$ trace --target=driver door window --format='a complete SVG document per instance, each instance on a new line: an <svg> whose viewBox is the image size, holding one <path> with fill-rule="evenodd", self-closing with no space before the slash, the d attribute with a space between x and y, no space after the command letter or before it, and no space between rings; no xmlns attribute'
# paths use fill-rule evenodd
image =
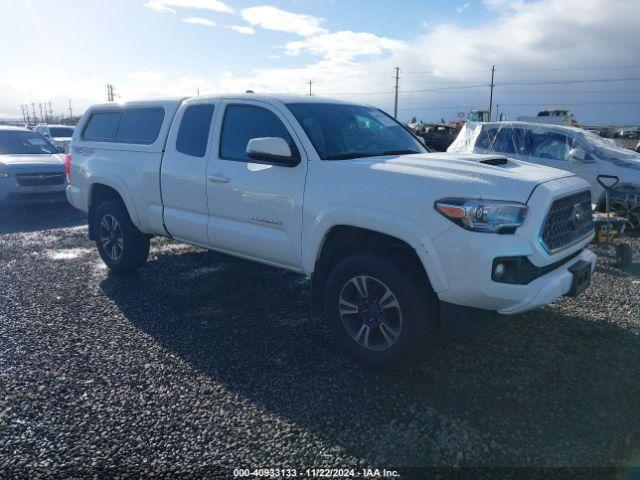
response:
<svg viewBox="0 0 640 480"><path fill-rule="evenodd" d="M296 146L287 130L281 121L275 114L265 108L248 105L229 105L226 109L222 129L220 144L220 159L244 162L253 162L247 157L246 148L250 139L264 137L276 137L283 138L289 145L293 154L297 151Z"/></svg>

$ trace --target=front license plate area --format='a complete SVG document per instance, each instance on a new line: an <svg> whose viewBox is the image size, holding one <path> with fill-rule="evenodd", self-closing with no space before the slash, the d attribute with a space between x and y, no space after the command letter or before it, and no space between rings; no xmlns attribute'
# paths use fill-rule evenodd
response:
<svg viewBox="0 0 640 480"><path fill-rule="evenodd" d="M586 290L590 284L591 280L591 266L590 262L584 260L580 260L568 269L573 274L572 284L567 296L576 297Z"/></svg>

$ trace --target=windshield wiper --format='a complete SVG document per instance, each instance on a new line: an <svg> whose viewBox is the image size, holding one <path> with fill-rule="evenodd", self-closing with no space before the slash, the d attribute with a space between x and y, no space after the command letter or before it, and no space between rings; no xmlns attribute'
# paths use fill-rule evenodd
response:
<svg viewBox="0 0 640 480"><path fill-rule="evenodd" d="M378 154L382 156L387 155L395 155L416 154L424 153L423 152L407 149L404 150L391 150L385 151L380 154Z"/></svg>
<svg viewBox="0 0 640 480"><path fill-rule="evenodd" d="M381 154L377 153L354 152L353 152L351 153L344 153L331 155L324 158L327 160L336 160L351 159L367 157L378 156Z"/></svg>
<svg viewBox="0 0 640 480"><path fill-rule="evenodd" d="M351 159L369 157L380 156L397 155L412 154L416 154L423 153L418 151L407 149L402 150L391 150L380 152L358 152L344 153L331 155L325 158L327 160L336 160Z"/></svg>

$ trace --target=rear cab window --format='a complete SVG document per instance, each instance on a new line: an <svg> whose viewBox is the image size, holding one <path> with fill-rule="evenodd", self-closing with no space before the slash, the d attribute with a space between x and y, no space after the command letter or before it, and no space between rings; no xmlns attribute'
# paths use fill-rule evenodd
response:
<svg viewBox="0 0 640 480"><path fill-rule="evenodd" d="M176 150L181 153L195 157L204 157L206 153L207 147L214 109L214 104L199 104L189 106L186 108L182 117L176 141Z"/></svg>

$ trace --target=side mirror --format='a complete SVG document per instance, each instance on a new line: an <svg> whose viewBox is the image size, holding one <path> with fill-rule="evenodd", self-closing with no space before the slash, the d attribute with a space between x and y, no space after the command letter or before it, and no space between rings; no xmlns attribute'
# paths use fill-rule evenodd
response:
<svg viewBox="0 0 640 480"><path fill-rule="evenodd" d="M296 166L299 162L299 158L293 155L288 144L283 138L277 137L263 137L250 139L246 148L246 153L249 158L258 162L280 165L290 167Z"/></svg>
<svg viewBox="0 0 640 480"><path fill-rule="evenodd" d="M569 160L574 160L583 161L586 157L586 153L584 149L577 147L579 148L573 148L569 151L567 156Z"/></svg>

